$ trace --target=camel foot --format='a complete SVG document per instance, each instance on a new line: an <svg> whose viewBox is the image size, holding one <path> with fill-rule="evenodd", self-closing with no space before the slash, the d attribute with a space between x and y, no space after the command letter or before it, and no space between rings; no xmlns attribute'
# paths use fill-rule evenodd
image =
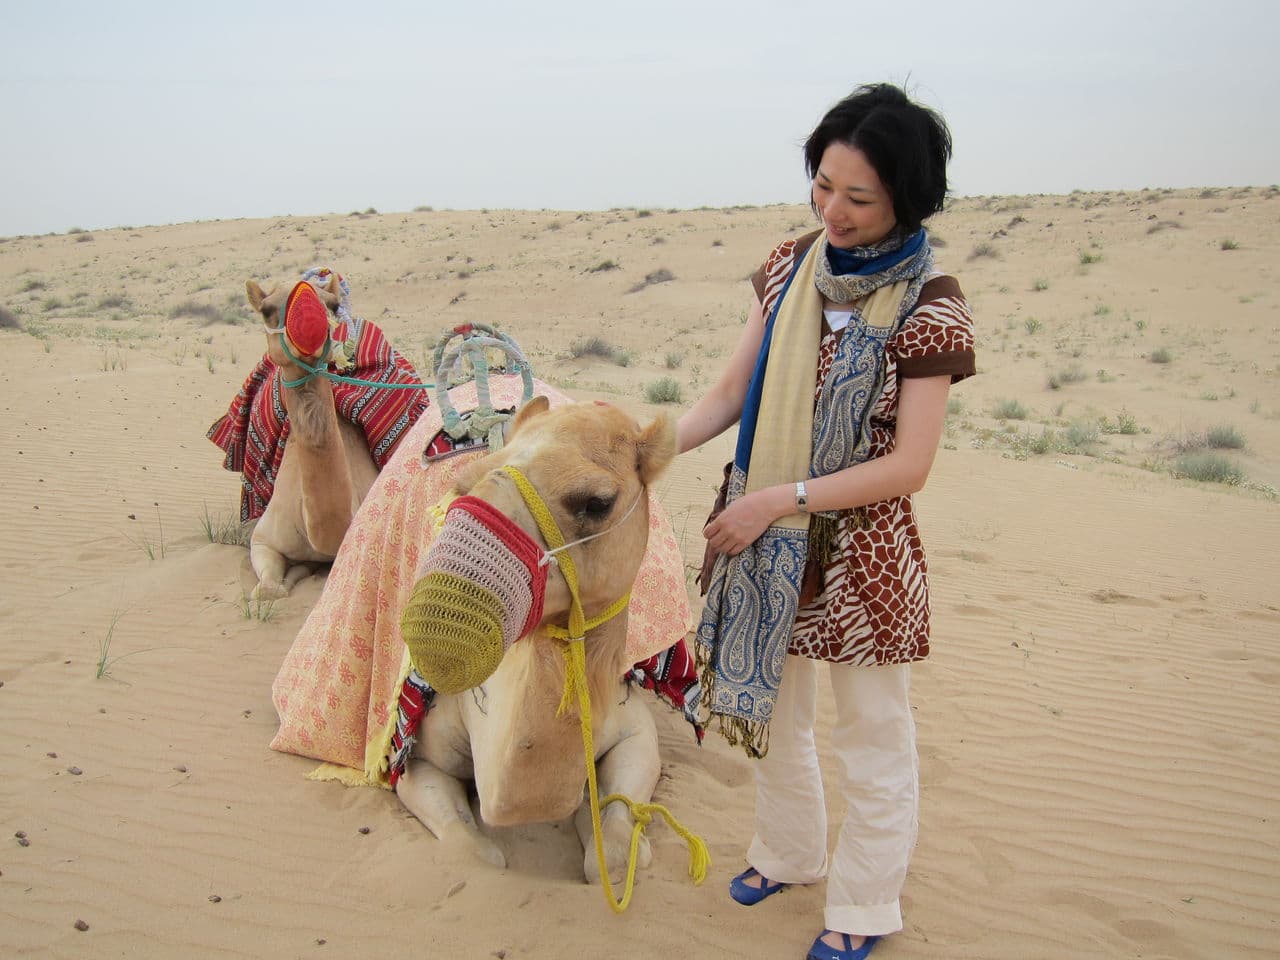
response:
<svg viewBox="0 0 1280 960"><path fill-rule="evenodd" d="M482 861L500 869L505 869L507 862L503 852L496 842L480 833L462 824L458 824L455 829L448 830L442 840L450 849L463 851Z"/></svg>
<svg viewBox="0 0 1280 960"><path fill-rule="evenodd" d="M289 595L289 587L283 582L260 581L251 592L250 598L255 601L271 601L283 599Z"/></svg>
<svg viewBox="0 0 1280 960"><path fill-rule="evenodd" d="M607 818L602 825L604 855L610 881L616 884L624 881L627 873L633 824L629 818ZM593 838L584 847L584 872L586 883L597 884L601 882L599 863ZM647 868L653 859L648 837L642 834L637 847L637 869Z"/></svg>

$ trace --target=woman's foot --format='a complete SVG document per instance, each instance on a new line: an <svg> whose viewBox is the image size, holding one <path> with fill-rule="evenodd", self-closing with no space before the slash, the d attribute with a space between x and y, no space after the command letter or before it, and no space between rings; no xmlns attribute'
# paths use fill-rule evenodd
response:
<svg viewBox="0 0 1280 960"><path fill-rule="evenodd" d="M732 899L741 904L751 906L784 889L788 884L768 880L752 867L732 879L729 889Z"/></svg>
<svg viewBox="0 0 1280 960"><path fill-rule="evenodd" d="M824 930L814 942L807 956L807 960L865 960L879 940L878 936L859 936L828 930Z"/></svg>

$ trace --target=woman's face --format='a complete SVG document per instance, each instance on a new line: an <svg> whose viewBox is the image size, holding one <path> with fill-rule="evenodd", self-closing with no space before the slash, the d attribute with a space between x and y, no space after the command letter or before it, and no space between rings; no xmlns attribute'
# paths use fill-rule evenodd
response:
<svg viewBox="0 0 1280 960"><path fill-rule="evenodd" d="M826 227L831 245L843 249L874 244L886 237L896 225L892 198L873 167L862 151L839 142L832 142L824 152L812 185L812 200Z"/></svg>

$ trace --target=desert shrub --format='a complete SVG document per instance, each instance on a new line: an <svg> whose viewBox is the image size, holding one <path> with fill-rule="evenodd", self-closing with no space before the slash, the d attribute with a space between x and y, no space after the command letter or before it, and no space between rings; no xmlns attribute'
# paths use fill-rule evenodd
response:
<svg viewBox="0 0 1280 960"><path fill-rule="evenodd" d="M43 300L42 307L45 312L49 312L57 310L63 307L64 305L63 301L57 297L50 297Z"/></svg>
<svg viewBox="0 0 1280 960"><path fill-rule="evenodd" d="M665 268L661 268L646 275L644 280L632 287L628 292L633 293L640 291L648 286L660 283L672 281L676 279L675 275L669 270Z"/></svg>
<svg viewBox="0 0 1280 960"><path fill-rule="evenodd" d="M597 336L593 336L576 340L570 347L570 353L574 358L595 357L612 361L616 358L618 352L616 348L606 340Z"/></svg>
<svg viewBox="0 0 1280 960"><path fill-rule="evenodd" d="M17 315L12 311L7 308L0 306L0 329L21 329L22 325Z"/></svg>
<svg viewBox="0 0 1280 960"><path fill-rule="evenodd" d="M681 367L685 355L677 353L670 352L665 355L665 365L667 369L675 369Z"/></svg>
<svg viewBox="0 0 1280 960"><path fill-rule="evenodd" d="M170 309L169 316L174 319L185 317L204 321L206 324L216 322L222 319L222 312L220 308L210 304L199 303L195 301L188 300L178 304Z"/></svg>
<svg viewBox="0 0 1280 960"><path fill-rule="evenodd" d="M974 246L967 259L972 260L982 258L998 258L999 254L997 248L992 244L988 242L982 242Z"/></svg>
<svg viewBox="0 0 1280 960"><path fill-rule="evenodd" d="M1243 434L1233 425L1222 424L1210 428L1206 431L1205 440L1208 446L1217 449L1227 449L1240 450L1246 448L1246 440Z"/></svg>
<svg viewBox="0 0 1280 960"><path fill-rule="evenodd" d="M648 384L645 389L646 398L652 403L679 403L682 398L682 389L680 383L671 377L664 377Z"/></svg>
<svg viewBox="0 0 1280 960"><path fill-rule="evenodd" d="M38 291L46 289L47 285L44 281L36 278L29 278L25 280L20 288L20 292L24 293Z"/></svg>
<svg viewBox="0 0 1280 960"><path fill-rule="evenodd" d="M1026 406L1016 399L998 400L993 407L993 416L1000 420L1025 420L1029 415L1029 411Z"/></svg>
<svg viewBox="0 0 1280 960"><path fill-rule="evenodd" d="M1034 317L1027 317L1024 322L1024 326L1028 334L1032 334L1033 335L1040 330L1043 326L1042 322L1038 319Z"/></svg>
<svg viewBox="0 0 1280 960"><path fill-rule="evenodd" d="M90 242L95 240L94 234L83 232L76 236L76 243Z"/></svg>
<svg viewBox="0 0 1280 960"><path fill-rule="evenodd" d="M620 265L615 261L611 259L602 261L594 266L589 268L587 272L595 273L598 272L604 272L619 269Z"/></svg>
<svg viewBox="0 0 1280 960"><path fill-rule="evenodd" d="M1161 364L1167 364L1173 361L1173 354L1167 347L1159 347L1152 350L1149 356L1149 360L1154 363Z"/></svg>
<svg viewBox="0 0 1280 960"><path fill-rule="evenodd" d="M1236 484L1244 481L1244 473L1237 463L1221 454L1209 452L1188 452L1178 457L1174 462L1173 471L1176 476L1184 477L1203 482L1214 482Z"/></svg>
<svg viewBox="0 0 1280 960"><path fill-rule="evenodd" d="M1082 382L1088 379L1088 375L1080 365L1074 364L1068 367L1051 374L1048 380L1048 388L1056 390L1065 385Z"/></svg>
<svg viewBox="0 0 1280 960"><path fill-rule="evenodd" d="M1224 238L1220 244L1220 249L1226 251L1235 250L1239 249L1239 242L1229 238Z"/></svg>
<svg viewBox="0 0 1280 960"><path fill-rule="evenodd" d="M1053 451L1057 443L1056 435L1052 431L1044 429L1039 436L1026 435L1025 448L1030 454L1043 455Z"/></svg>
<svg viewBox="0 0 1280 960"><path fill-rule="evenodd" d="M1042 292L1048 289L1050 285L1048 280L1043 278L1037 278L1032 285L1032 289L1037 292Z"/></svg>
<svg viewBox="0 0 1280 960"><path fill-rule="evenodd" d="M1089 265L1100 262L1103 258L1102 252L1093 252L1082 250L1079 253L1079 261L1081 265Z"/></svg>
<svg viewBox="0 0 1280 960"><path fill-rule="evenodd" d="M946 414L948 417L953 416L962 416L965 411L965 405L962 398L953 396L948 398L946 409Z"/></svg>
<svg viewBox="0 0 1280 960"><path fill-rule="evenodd" d="M1077 420L1068 425L1063 434L1064 447L1067 451L1084 453L1098 443L1101 435L1101 430L1098 422L1087 420Z"/></svg>
<svg viewBox="0 0 1280 960"><path fill-rule="evenodd" d="M103 310L123 308L129 304L128 298L121 294L114 294L101 297L97 302L97 308Z"/></svg>
<svg viewBox="0 0 1280 960"><path fill-rule="evenodd" d="M1100 428L1104 434L1136 435L1139 431L1136 419L1133 415L1122 409L1118 412L1114 421L1104 416L1100 421Z"/></svg>
<svg viewBox="0 0 1280 960"><path fill-rule="evenodd" d="M241 523L236 515L224 514L210 515L207 504L203 507L203 514L201 518L201 526L209 542L247 547L250 533L248 526Z"/></svg>

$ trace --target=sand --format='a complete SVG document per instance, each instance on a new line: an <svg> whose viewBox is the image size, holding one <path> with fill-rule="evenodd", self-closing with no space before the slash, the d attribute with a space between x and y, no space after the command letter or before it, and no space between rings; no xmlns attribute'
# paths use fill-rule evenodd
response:
<svg viewBox="0 0 1280 960"><path fill-rule="evenodd" d="M665 767L656 797L705 838L715 861L706 884L691 885L681 842L660 823L650 828L655 857L621 918L581 878L581 849L567 823L494 831L510 862L505 870L454 858L386 792L306 780L313 761L272 752L271 679L324 581L313 576L261 618L243 600L252 582L245 548L211 541L203 526L232 526L239 486L203 433L229 402L265 344L242 302L246 278L275 284L324 263L350 278L354 311L376 321L420 367L441 330L466 319L496 322L523 344L540 376L580 398L609 398L645 418L689 405L718 375L748 308L748 277L776 240L811 227L805 206L663 211L443 211L207 222L0 241L0 304L19 328L1 329L4 490L10 496L0 574L0 955L40 957L439 957L690 956L801 957L821 924L822 885L792 891L748 912L726 898L753 828L749 761L712 735L698 748L685 722L654 700ZM1274 957L1280 949L1280 503L1280 193L1258 188L959 199L934 223L941 266L959 276L978 317L980 375L954 389L943 448L918 503L933 573L934 655L913 671L923 790L920 837L903 900L907 928L876 951L883 958ZM700 527L733 440L727 436L679 459L659 486L690 566L701 557ZM666 376L681 389L677 404L649 403L647 389ZM1177 475L1186 453L1202 457L1181 471L1237 470L1233 483ZM590 336L604 339L618 357L575 356Z"/></svg>

